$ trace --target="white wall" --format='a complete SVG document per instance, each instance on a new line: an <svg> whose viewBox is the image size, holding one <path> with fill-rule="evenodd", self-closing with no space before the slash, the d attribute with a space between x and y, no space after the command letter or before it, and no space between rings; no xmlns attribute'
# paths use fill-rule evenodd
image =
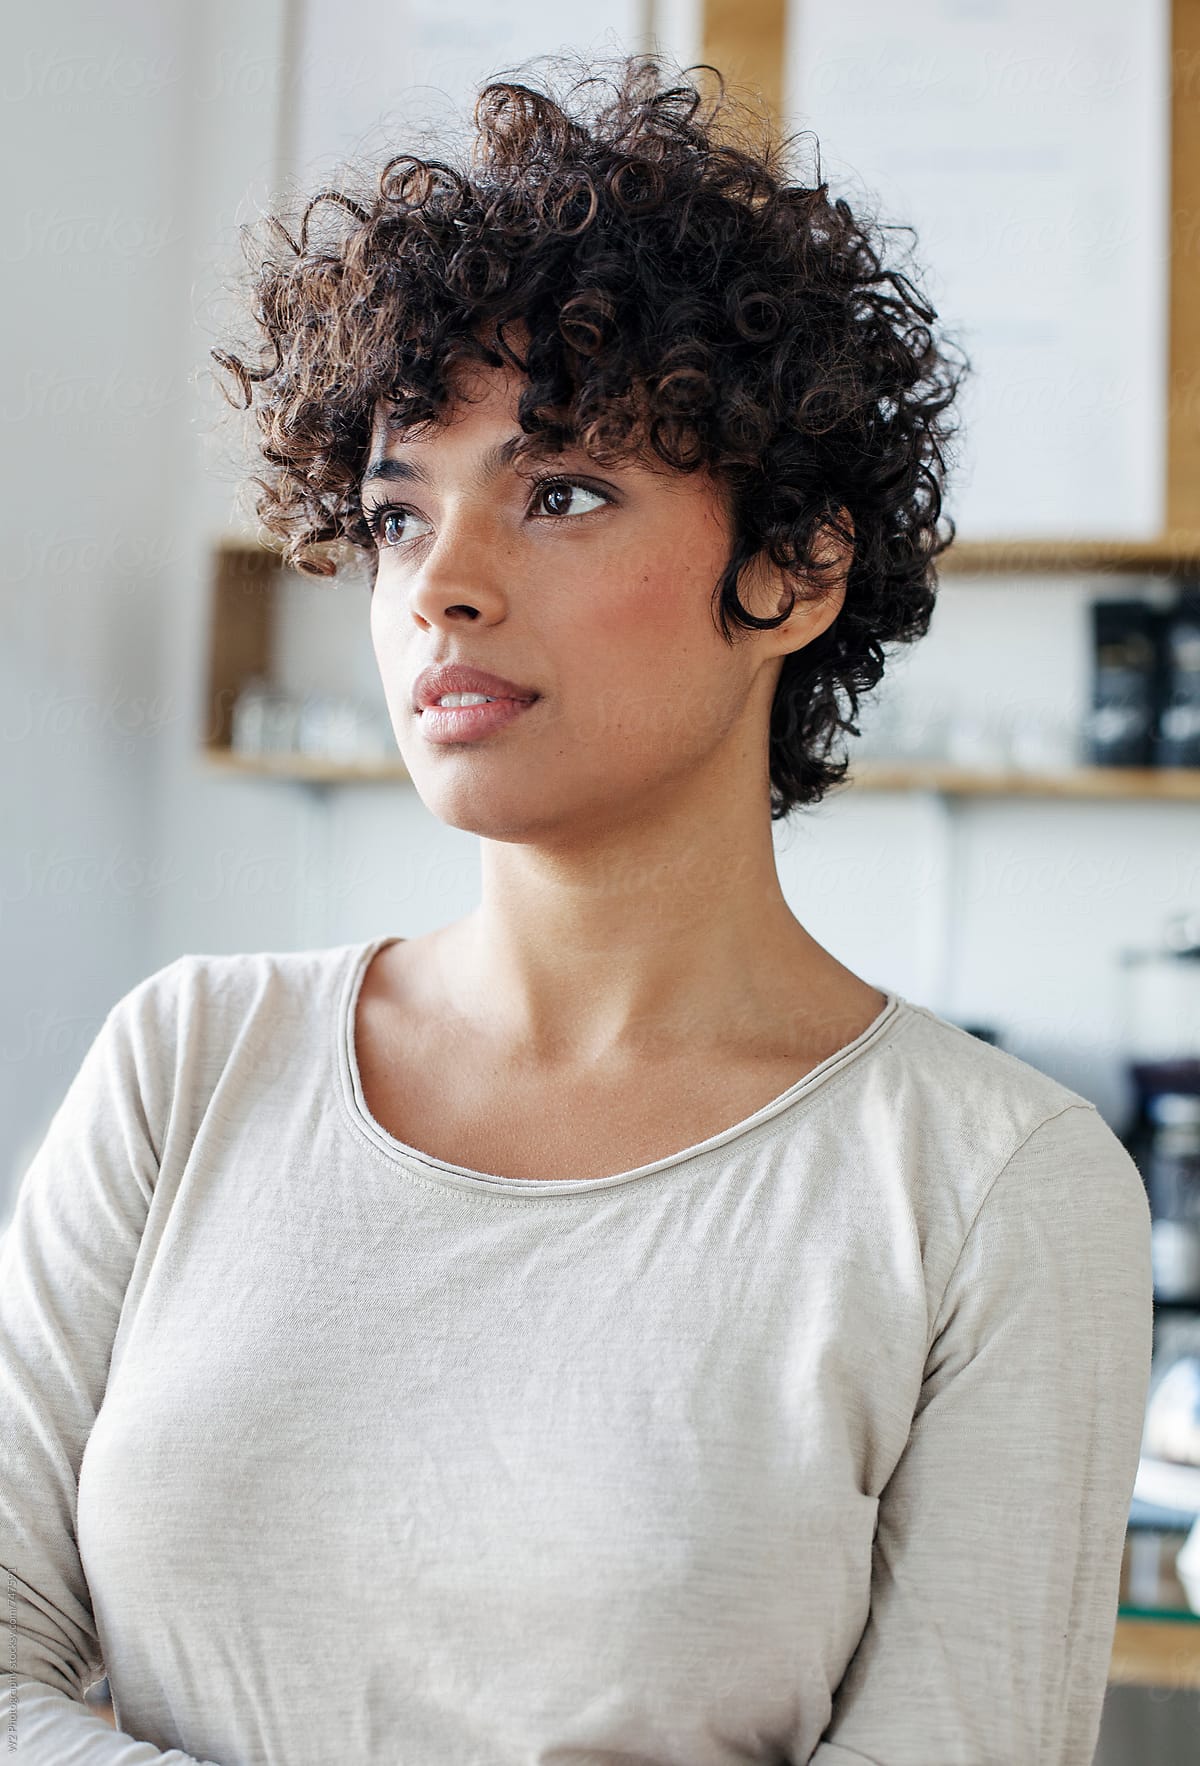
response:
<svg viewBox="0 0 1200 1766"><path fill-rule="evenodd" d="M129 4L105 14L75 0L54 7L11 9L4 28L3 160L8 180L0 442L4 460L2 693L5 823L0 856L0 929L3 969L0 1078L0 1171L7 1173L23 1140L57 1098L113 999L145 967L164 853L159 839L167 741L181 708L164 688L163 645L183 554L175 525L179 490L180 426L186 404L179 353L190 234L183 196L188 160L184 105L186 10L182 0Z"/></svg>
<svg viewBox="0 0 1200 1766"><path fill-rule="evenodd" d="M1126 1010L1120 952L1157 946L1167 917L1200 903L1200 807L1196 803L980 796L953 800L920 793L900 798L852 792L826 799L796 837L782 832L781 869L794 910L813 934L879 985L890 984L958 1022L987 1023L1000 1030L1004 1046L1088 1096L1117 1128L1132 1105L1124 1069ZM894 660L878 696L907 737L963 745L963 758L1005 738L1030 757L1078 729L1090 695L1090 601L1145 589L1135 578L968 578L946 574L928 637ZM875 710L862 718L864 750L883 719Z"/></svg>
<svg viewBox="0 0 1200 1766"><path fill-rule="evenodd" d="M5 448L4 763L9 816L1 852L0 1175L17 1173L110 1004L141 977L180 952L304 947L396 930L414 935L466 912L478 895L475 840L435 821L407 784L322 790L207 775L200 760L210 545L235 513L206 351L221 333L221 286L245 221L304 151L281 71L289 33L283 0L245 9L227 0L129 0L102 13L65 0L55 9L12 13L6 24L8 158L23 148L10 261L0 444ZM813 934L861 974L960 1020L993 1022L1010 1048L1092 1096L1112 1120L1124 1109L1115 955L1123 945L1152 941L1167 912L1196 904L1200 881L1196 807L976 800L951 810L941 801L850 794L777 831L781 871L792 906ZM1086 582L965 584L948 578L931 634L894 674L894 696L917 708L986 702L1018 718L1074 716L1087 690ZM338 582L321 620L344 614L348 640L369 660L366 599ZM360 92L349 127L370 131L374 98Z"/></svg>

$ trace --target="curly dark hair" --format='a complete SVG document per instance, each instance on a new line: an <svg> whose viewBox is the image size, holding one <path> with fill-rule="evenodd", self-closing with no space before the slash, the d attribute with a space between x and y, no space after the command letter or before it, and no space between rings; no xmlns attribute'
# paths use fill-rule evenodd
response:
<svg viewBox="0 0 1200 1766"><path fill-rule="evenodd" d="M737 597L741 572L760 552L791 573L800 598L822 596L822 529L853 545L844 602L832 625L784 661L770 717L770 818L819 801L850 765L829 752L839 729L857 735L858 698L882 678L886 644L908 643L927 632L935 599L936 560L954 534L941 505L952 402L966 363L931 329L937 317L910 276L885 262L884 235L909 231L862 220L820 177L797 182L788 156L803 134L781 139L707 67L670 80L659 57L640 55L587 63L547 57L561 77L534 85L506 77L483 86L474 109L474 138L456 159L404 153L342 173L305 201L297 226L268 214L266 240L244 228L255 345L210 352L238 385L225 396L258 419L257 515L290 566L315 575L337 574L326 542L346 542L372 572L378 557L358 500L374 412L382 397L402 425L434 421L452 396L454 369L471 359L520 371L519 423L534 447L580 445L600 461L636 457L684 473L706 466L726 496L734 534L730 558L714 589L714 615L725 638L784 621L754 616ZM712 75L707 94L689 75Z"/></svg>

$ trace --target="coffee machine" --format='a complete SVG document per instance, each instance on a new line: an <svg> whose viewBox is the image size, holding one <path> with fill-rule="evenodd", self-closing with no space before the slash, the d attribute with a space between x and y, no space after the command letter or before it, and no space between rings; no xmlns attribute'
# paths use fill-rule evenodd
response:
<svg viewBox="0 0 1200 1766"><path fill-rule="evenodd" d="M1145 1181L1151 1210L1155 1305L1200 1311L1200 912L1188 912L1169 919L1158 948L1121 952L1125 1001L1127 1070L1133 1097L1132 1113L1122 1138Z"/></svg>

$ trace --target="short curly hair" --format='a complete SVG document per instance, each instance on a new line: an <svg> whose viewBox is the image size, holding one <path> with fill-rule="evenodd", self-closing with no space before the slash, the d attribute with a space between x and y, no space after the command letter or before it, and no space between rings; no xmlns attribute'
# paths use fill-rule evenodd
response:
<svg viewBox="0 0 1200 1766"><path fill-rule="evenodd" d="M533 448L581 446L600 461L636 457L684 473L707 467L726 496L733 537L728 562L714 588L714 616L725 639L784 621L754 616L737 597L741 573L760 552L789 573L802 599L822 595L822 529L853 546L843 605L831 625L784 661L770 716L770 819L816 802L847 774L848 758L829 753L839 729L857 735L858 698L882 678L886 644L908 643L927 632L935 599L936 560L954 534L941 509L951 408L966 361L931 329L937 316L908 274L884 261L885 228L856 216L820 177L797 181L789 157L801 135L781 139L708 67L669 77L657 55L585 63L552 57L549 80L494 79L477 95L473 137L459 156L392 155L383 165L351 166L305 201L297 226L269 213L266 240L244 228L255 344L210 352L238 386L225 397L257 417L256 513L289 565L313 575L337 574L326 542L347 542L373 572L377 552L358 500L375 409L382 398L400 425L435 421L453 396L455 370L467 360L515 367L523 377L518 419ZM689 76L710 74L708 93Z"/></svg>

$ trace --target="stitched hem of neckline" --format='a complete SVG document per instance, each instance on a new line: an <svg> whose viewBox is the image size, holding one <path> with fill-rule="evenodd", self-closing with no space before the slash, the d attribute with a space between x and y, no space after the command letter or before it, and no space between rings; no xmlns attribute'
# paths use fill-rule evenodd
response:
<svg viewBox="0 0 1200 1766"><path fill-rule="evenodd" d="M451 1187L506 1196L543 1197L605 1190L706 1158L803 1101L830 1079L882 1043L915 1007L903 996L882 987L886 1002L874 1020L857 1037L823 1061L750 1116L700 1142L630 1170L596 1178L531 1179L507 1177L457 1165L404 1143L381 1126L366 1108L354 1042L354 1020L358 997L371 958L386 945L403 941L401 935L385 934L349 947L349 957L336 1002L335 1042L342 1104L352 1128L393 1163Z"/></svg>

